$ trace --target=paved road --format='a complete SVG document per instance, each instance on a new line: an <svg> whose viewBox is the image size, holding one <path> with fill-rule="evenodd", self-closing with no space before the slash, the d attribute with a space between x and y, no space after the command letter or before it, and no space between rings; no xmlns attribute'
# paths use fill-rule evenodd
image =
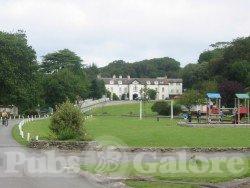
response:
<svg viewBox="0 0 250 188"><path fill-rule="evenodd" d="M16 120L11 120L9 127L4 127L0 124L0 187L3 188L82 188L100 188L101 186L93 183L81 177L76 173L72 173L73 168L69 167L70 162L67 163L64 161L71 160L69 155L65 155L64 153L56 152L53 158L54 153L49 154L45 152L41 151L36 151L25 148L21 146L12 139L11 132L13 126L19 122ZM54 159L57 159L57 163L54 163ZM70 157L74 159L74 155Z"/></svg>

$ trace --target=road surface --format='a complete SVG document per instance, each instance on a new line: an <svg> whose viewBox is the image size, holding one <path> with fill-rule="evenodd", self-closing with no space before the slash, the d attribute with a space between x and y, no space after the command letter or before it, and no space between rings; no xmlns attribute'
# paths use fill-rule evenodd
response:
<svg viewBox="0 0 250 188"><path fill-rule="evenodd" d="M0 187L3 188L82 188L101 188L101 185L97 185L84 178L79 176L78 173L71 173L74 169L69 166L69 163L59 162L70 160L70 156L66 155L63 153L56 152L53 158L54 153L50 153L50 156L48 153L41 151L36 151L25 148L19 145L12 137L11 133L12 127L18 123L18 120L13 120L9 122L9 127L4 127L0 124ZM52 162L56 161L56 165ZM75 158L72 155L71 158Z"/></svg>

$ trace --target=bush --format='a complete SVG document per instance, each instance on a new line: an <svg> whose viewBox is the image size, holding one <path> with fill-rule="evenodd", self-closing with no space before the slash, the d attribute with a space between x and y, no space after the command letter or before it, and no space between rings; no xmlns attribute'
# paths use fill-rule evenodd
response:
<svg viewBox="0 0 250 188"><path fill-rule="evenodd" d="M80 140L84 140L85 135L85 131L83 126L84 124L84 118L82 112L76 107L68 101L61 105L57 108L55 113L52 115L50 127L51 131L57 136L57 139L62 140L76 139Z"/></svg>
<svg viewBox="0 0 250 188"><path fill-rule="evenodd" d="M160 101L155 102L151 108L151 109L153 112L157 112L159 116L160 115L165 115L163 116L171 115L171 103L167 101L162 100ZM181 111L181 105L177 104L174 104L173 108L174 114L174 115L178 115Z"/></svg>
<svg viewBox="0 0 250 188"><path fill-rule="evenodd" d="M119 98L114 92L113 95L113 99L114 101L118 101L119 99Z"/></svg>

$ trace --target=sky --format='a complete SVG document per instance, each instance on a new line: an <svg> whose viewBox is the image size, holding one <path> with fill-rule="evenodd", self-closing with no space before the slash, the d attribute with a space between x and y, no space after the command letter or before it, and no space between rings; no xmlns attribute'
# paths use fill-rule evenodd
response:
<svg viewBox="0 0 250 188"><path fill-rule="evenodd" d="M182 67L189 63L196 63L200 53L209 48L210 44L220 41L230 41L233 39L250 35L250 0L0 0L0 31L14 32L20 29L26 31L29 43L36 50L39 61L47 53L67 48L75 52L83 59L85 64L96 63L99 67L104 66L115 60L121 59L127 62L131 62L158 57L171 57L181 62Z"/></svg>

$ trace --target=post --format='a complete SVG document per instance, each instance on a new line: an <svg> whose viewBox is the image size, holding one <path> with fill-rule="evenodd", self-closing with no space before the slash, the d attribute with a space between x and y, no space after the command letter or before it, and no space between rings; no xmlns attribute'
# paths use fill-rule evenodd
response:
<svg viewBox="0 0 250 188"><path fill-rule="evenodd" d="M249 118L250 114L249 109L250 108L249 103L249 98L248 100L248 106L247 104L248 108L248 125L250 123Z"/></svg>
<svg viewBox="0 0 250 188"><path fill-rule="evenodd" d="M140 100L140 121L142 118L142 100Z"/></svg>
<svg viewBox="0 0 250 188"><path fill-rule="evenodd" d="M240 124L240 99L238 97L238 124Z"/></svg>
<svg viewBox="0 0 250 188"><path fill-rule="evenodd" d="M27 141L31 140L30 139L30 133L27 133Z"/></svg>
<svg viewBox="0 0 250 188"><path fill-rule="evenodd" d="M171 100L171 119L175 118L174 117L173 106L173 100Z"/></svg>

